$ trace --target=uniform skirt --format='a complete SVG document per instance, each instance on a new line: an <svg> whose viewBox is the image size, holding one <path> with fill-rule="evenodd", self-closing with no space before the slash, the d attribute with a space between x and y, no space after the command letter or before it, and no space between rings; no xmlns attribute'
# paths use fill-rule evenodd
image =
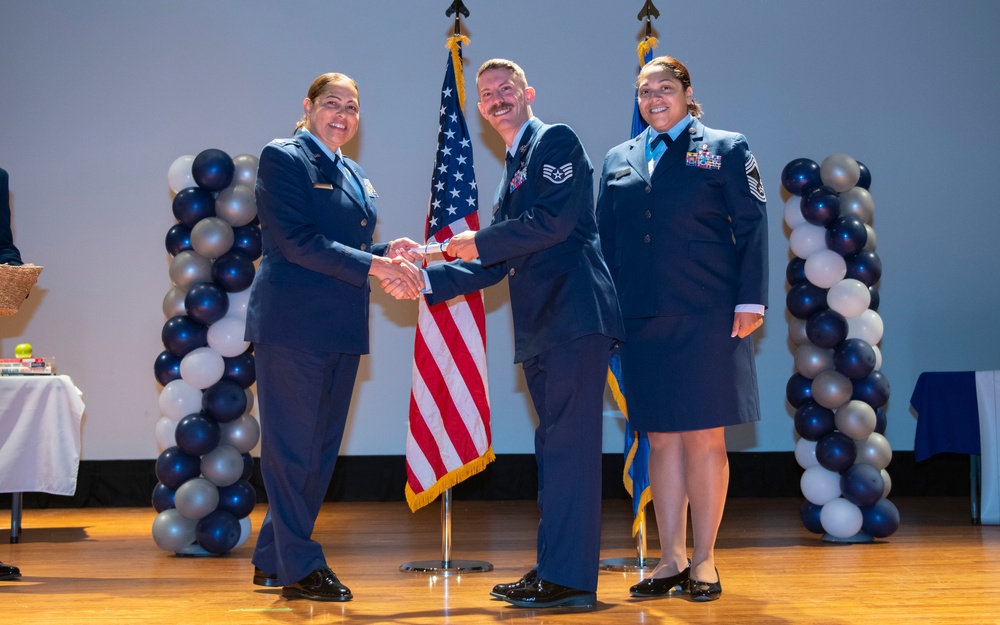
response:
<svg viewBox="0 0 1000 625"><path fill-rule="evenodd" d="M643 432L679 432L752 422L760 419L759 399L752 339L731 338L733 313L706 314L625 319L626 341L621 344L622 381L630 423L634 429Z"/></svg>

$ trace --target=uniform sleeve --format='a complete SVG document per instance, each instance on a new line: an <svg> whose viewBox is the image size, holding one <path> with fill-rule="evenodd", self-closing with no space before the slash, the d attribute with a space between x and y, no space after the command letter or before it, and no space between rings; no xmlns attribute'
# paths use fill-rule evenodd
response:
<svg viewBox="0 0 1000 625"><path fill-rule="evenodd" d="M478 260L467 262L458 260L446 263L440 263L426 268L432 291L426 295L427 302L431 305L443 302L463 294L479 290L497 283L503 279L506 274L506 266L502 263L485 266Z"/></svg>
<svg viewBox="0 0 1000 625"><path fill-rule="evenodd" d="M535 185L536 192L534 201L530 207L510 219L493 224L477 233L476 242L483 264L489 265L548 248L567 239L578 221L580 210L592 209L593 192L591 168L582 145L576 135L568 126L556 125L547 130L532 153L527 168L528 179L523 183Z"/></svg>
<svg viewBox="0 0 1000 625"><path fill-rule="evenodd" d="M255 189L258 212L262 225L266 227L285 259L313 271L331 276L356 286L362 286L368 279L368 271L372 261L372 255L328 238L317 230L313 216L312 184L303 164L277 145L270 144L264 148L259 161L258 177Z"/></svg>
<svg viewBox="0 0 1000 625"><path fill-rule="evenodd" d="M728 172L725 185L725 198L732 224L736 248L736 259L739 267L736 300L738 304L767 304L768 270L766 200L757 163L743 135L738 135L729 156L731 160L723 166Z"/></svg>
<svg viewBox="0 0 1000 625"><path fill-rule="evenodd" d="M609 169L609 160L611 156L610 151L605 158L600 179L596 208L601 249L602 254L615 282L617 283L616 266L616 218L614 204L608 189Z"/></svg>

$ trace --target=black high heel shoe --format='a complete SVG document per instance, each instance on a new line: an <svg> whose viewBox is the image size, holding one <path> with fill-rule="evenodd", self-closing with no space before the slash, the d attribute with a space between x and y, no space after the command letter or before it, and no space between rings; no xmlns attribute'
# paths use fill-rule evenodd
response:
<svg viewBox="0 0 1000 625"><path fill-rule="evenodd" d="M663 578L646 578L630 588L630 595L634 597L651 597L667 595L676 588L681 591L685 590L689 582L689 578L690 566L677 574Z"/></svg>
<svg viewBox="0 0 1000 625"><path fill-rule="evenodd" d="M716 573L719 580L711 583L690 579L689 584L689 592L692 600L698 602L704 602L713 601L719 599L722 593L721 578L716 567Z"/></svg>

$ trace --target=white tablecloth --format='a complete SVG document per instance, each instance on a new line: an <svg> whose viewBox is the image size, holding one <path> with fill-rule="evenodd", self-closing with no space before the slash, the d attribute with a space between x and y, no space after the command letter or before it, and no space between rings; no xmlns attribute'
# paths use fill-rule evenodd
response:
<svg viewBox="0 0 1000 625"><path fill-rule="evenodd" d="M49 376L38 375L0 377L0 492L42 492L66 496L75 494L81 447L81 423L85 407L80 392L67 375Z"/></svg>
<svg viewBox="0 0 1000 625"><path fill-rule="evenodd" d="M976 371L976 384L981 443L982 479L981 485L980 514L982 524L1000 525L1000 423L1000 371Z"/></svg>

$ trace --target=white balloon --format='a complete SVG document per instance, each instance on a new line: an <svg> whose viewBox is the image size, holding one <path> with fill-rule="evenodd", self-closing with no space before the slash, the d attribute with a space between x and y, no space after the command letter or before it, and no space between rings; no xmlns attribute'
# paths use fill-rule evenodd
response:
<svg viewBox="0 0 1000 625"><path fill-rule="evenodd" d="M860 315L868 308L871 302L871 294L866 285L857 279L844 279L829 287L827 295L827 303L830 308L848 318Z"/></svg>
<svg viewBox="0 0 1000 625"><path fill-rule="evenodd" d="M882 320L878 313L869 309L856 316L847 318L848 326L848 331L847 338L859 338L865 341L870 345L874 347L881 341L884 329Z"/></svg>
<svg viewBox="0 0 1000 625"><path fill-rule="evenodd" d="M826 230L823 226L818 226L808 223L803 223L796 227L791 233L789 237L789 243L791 251L798 257L804 259L808 259L810 255L821 250L827 249L826 240Z"/></svg>
<svg viewBox="0 0 1000 625"><path fill-rule="evenodd" d="M841 477L839 473L831 471L818 465L807 468L800 479L800 488L805 498L816 505L823 505L841 495L840 481Z"/></svg>
<svg viewBox="0 0 1000 625"><path fill-rule="evenodd" d="M228 293L229 305L227 315L238 317L245 320L247 315L247 307L250 295L250 287L242 291Z"/></svg>
<svg viewBox="0 0 1000 625"><path fill-rule="evenodd" d="M804 469L808 469L819 465L816 455L815 450L817 442L808 440L801 437L795 447L794 453L797 463Z"/></svg>
<svg viewBox="0 0 1000 625"><path fill-rule="evenodd" d="M887 470L883 469L880 472L883 479L884 484L884 488L882 498L884 498L888 496L891 490L891 478Z"/></svg>
<svg viewBox="0 0 1000 625"><path fill-rule="evenodd" d="M847 271L846 261L843 256L829 249L822 249L811 254L806 258L804 270L806 277L810 283L821 288L829 289L844 279Z"/></svg>
<svg viewBox="0 0 1000 625"><path fill-rule="evenodd" d="M252 525L249 517L243 517L240 521L241 532L240 537L234 547L234 549L240 547L247 542L252 530Z"/></svg>
<svg viewBox="0 0 1000 625"><path fill-rule="evenodd" d="M228 315L209 326L207 333L208 345L222 356L228 358L238 356L246 351L250 343L244 340L246 322L244 318Z"/></svg>
<svg viewBox="0 0 1000 625"><path fill-rule="evenodd" d="M836 538L848 538L856 535L861 529L863 522L863 515L858 507L845 499L837 498L824 505L820 513L820 522L825 532Z"/></svg>
<svg viewBox="0 0 1000 625"><path fill-rule="evenodd" d="M159 408L163 414L176 423L189 414L200 412L202 407L202 391L193 387L182 379L170 381L163 389L159 397Z"/></svg>
<svg viewBox="0 0 1000 625"><path fill-rule="evenodd" d="M874 370L876 371L880 371L882 364L882 355L880 350L876 345L871 345L871 346L875 353L876 359Z"/></svg>
<svg viewBox="0 0 1000 625"><path fill-rule="evenodd" d="M800 225L806 222L801 210L801 205L802 197L793 195L785 202L784 209L784 221L792 231Z"/></svg>
<svg viewBox="0 0 1000 625"><path fill-rule="evenodd" d="M175 436L175 431L177 423L166 416L161 416L155 426L155 439L161 452L170 447L176 445Z"/></svg>
<svg viewBox="0 0 1000 625"><path fill-rule="evenodd" d="M169 187L174 194L185 188L189 187L196 186L192 173L192 166L195 156L191 155L185 155L176 159L170 166L168 170L168 183Z"/></svg>
<svg viewBox="0 0 1000 625"><path fill-rule="evenodd" d="M225 372L225 364L222 356L211 347L201 347L193 350L184 356L180 363L180 370L181 378L195 388L203 390L221 380Z"/></svg>

